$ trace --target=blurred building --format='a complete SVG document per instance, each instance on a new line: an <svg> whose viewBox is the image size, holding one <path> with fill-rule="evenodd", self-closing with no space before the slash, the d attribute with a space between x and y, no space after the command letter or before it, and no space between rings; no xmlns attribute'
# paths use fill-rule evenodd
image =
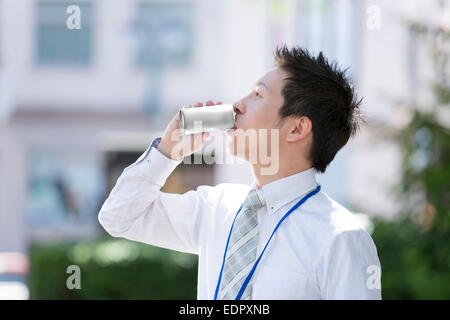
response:
<svg viewBox="0 0 450 320"><path fill-rule="evenodd" d="M154 138L160 134L169 120L182 105L208 100L232 102L247 94L254 82L273 64L272 53L277 44L287 43L305 46L314 52L323 51L325 55L348 67L361 95L365 96L365 106L369 124L384 124L404 118L396 113L391 98L409 97L416 49L406 28L399 17L403 13L419 15L416 2L329 0L240 1L236 0L175 0L171 1L117 0L58 1L42 0L0 0L0 251L26 252L28 245L34 241L73 239L95 236L100 230L96 218L99 208L124 166L132 163ZM390 185L397 180L399 162L395 147L387 143L373 143L375 133L369 126L340 152L325 174L318 177L325 192L342 204L370 214L393 216L399 207L390 195ZM201 184L215 184L223 182L251 182L250 172L246 164L181 166L170 178L165 190L182 192ZM80 29L68 29L66 22L73 12L67 12L68 6L76 4L80 9Z"/></svg>

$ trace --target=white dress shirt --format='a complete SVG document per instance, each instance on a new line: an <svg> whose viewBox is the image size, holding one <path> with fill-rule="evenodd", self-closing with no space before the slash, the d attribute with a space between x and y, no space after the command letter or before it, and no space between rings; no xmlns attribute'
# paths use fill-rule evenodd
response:
<svg viewBox="0 0 450 320"><path fill-rule="evenodd" d="M125 168L99 212L99 222L110 235L170 249L199 255L197 299L213 299L222 262L227 239L234 217L250 188L256 188L255 183L251 186L239 184L220 184L216 186L202 186L182 194L168 194L160 191L167 178L179 163L164 156L157 149L150 146L135 163ZM360 225L352 213L328 196L323 190L310 198L283 221L274 235L253 275L253 287L251 299L381 299L381 288L368 285L370 274L368 270L381 269L376 248L370 236ZM266 206L258 210L258 257L279 220L303 195L316 188L315 169L311 168L302 172L275 181L260 188Z"/></svg>

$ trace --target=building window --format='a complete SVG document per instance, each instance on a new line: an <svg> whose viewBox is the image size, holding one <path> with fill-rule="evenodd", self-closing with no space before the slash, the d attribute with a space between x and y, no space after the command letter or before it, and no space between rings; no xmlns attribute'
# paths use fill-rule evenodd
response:
<svg viewBox="0 0 450 320"><path fill-rule="evenodd" d="M330 60L338 60L340 65L351 67L348 71L348 75L352 76L356 72L357 64L357 56L356 56L358 45L361 20L363 16L360 2L324 0L302 0L297 3L296 24L296 41L302 46L317 54L321 51Z"/></svg>
<svg viewBox="0 0 450 320"><path fill-rule="evenodd" d="M92 40L92 5L88 2L59 2L41 1L37 3L36 54L36 62L40 65L85 65L89 64L91 56ZM69 29L66 25L66 21L70 14L66 13L68 5L76 5L80 7L80 29Z"/></svg>
<svg viewBox="0 0 450 320"><path fill-rule="evenodd" d="M101 168L101 164L94 153L88 153L75 150L40 150L30 150L28 166L29 175L26 206L26 215L28 224L33 227L42 229L72 227L70 228L80 227L84 225L96 226L97 214L103 199L105 183Z"/></svg>
<svg viewBox="0 0 450 320"><path fill-rule="evenodd" d="M159 67L165 65L176 65L181 66L189 64L191 59L193 38L193 22L195 19L193 16L193 5L190 3L159 3L143 2L138 5L135 24L135 32L137 37L138 47L138 52L137 61L140 66Z"/></svg>
<svg viewBox="0 0 450 320"><path fill-rule="evenodd" d="M195 190L202 185L214 185L214 164L206 164L201 158L197 158L198 162L194 160L194 154L193 154L189 156L190 160L190 164L185 164L183 160L167 179L165 185L161 188L161 192L182 194L191 190ZM125 168L135 162L141 154L141 152L136 152L116 150L114 151L110 151L105 154L105 174L107 181L107 186L104 198L108 196Z"/></svg>

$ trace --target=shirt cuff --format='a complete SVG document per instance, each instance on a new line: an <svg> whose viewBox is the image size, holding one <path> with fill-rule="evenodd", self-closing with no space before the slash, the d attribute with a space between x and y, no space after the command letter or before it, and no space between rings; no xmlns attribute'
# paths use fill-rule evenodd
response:
<svg viewBox="0 0 450 320"><path fill-rule="evenodd" d="M167 157L160 152L157 148L160 142L161 138L156 138L148 148L135 163L140 173L145 176L147 180L162 187L165 183L168 177L179 164L183 160L174 160Z"/></svg>

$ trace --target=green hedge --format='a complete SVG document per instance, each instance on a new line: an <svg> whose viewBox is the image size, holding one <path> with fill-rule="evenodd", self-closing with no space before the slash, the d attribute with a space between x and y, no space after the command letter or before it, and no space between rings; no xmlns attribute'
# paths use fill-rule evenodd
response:
<svg viewBox="0 0 450 320"><path fill-rule="evenodd" d="M34 246L30 249L31 267L29 278L30 295L32 299L195 299L197 279L197 256L180 253L121 239L108 238L93 241L70 244L43 244ZM374 231L372 235L378 251L382 267L382 299L450 299L450 243L448 239L448 226L441 223L438 229L423 231L412 219L407 218L393 221L374 220ZM66 273L68 265L78 265L81 270L81 290L68 290L65 283L70 275Z"/></svg>
<svg viewBox="0 0 450 320"><path fill-rule="evenodd" d="M408 218L391 221L384 221L380 219L374 219L374 230L372 237L377 247L382 269L382 299L450 299L450 244L447 224L442 223L429 230L424 230L409 217Z"/></svg>
<svg viewBox="0 0 450 320"><path fill-rule="evenodd" d="M31 268L28 281L31 299L196 299L197 267L197 256L159 248L121 239L108 238L69 244L46 244L34 245L30 249ZM67 278L71 275L66 272L68 265L79 265L81 272L81 289L69 290L66 285Z"/></svg>

